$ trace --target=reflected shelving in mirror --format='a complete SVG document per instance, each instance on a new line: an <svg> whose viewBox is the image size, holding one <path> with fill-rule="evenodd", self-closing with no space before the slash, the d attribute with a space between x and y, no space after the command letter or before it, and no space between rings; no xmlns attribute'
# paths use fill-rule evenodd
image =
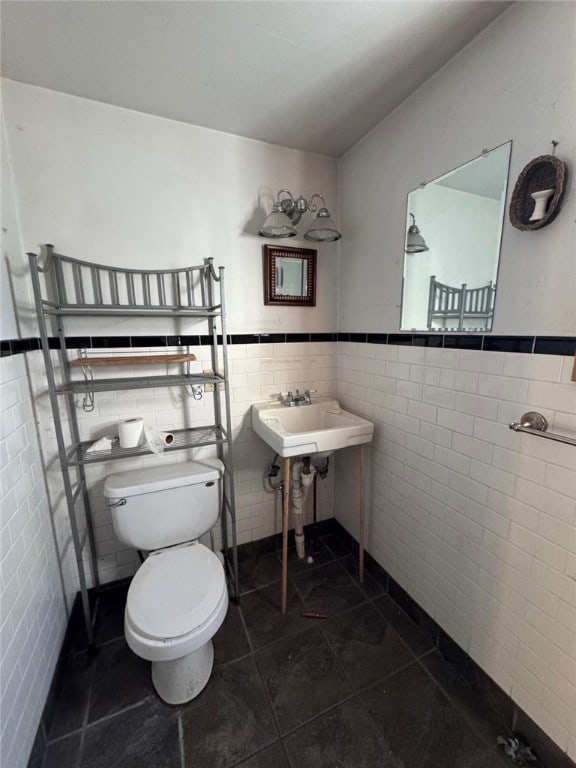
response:
<svg viewBox="0 0 576 768"><path fill-rule="evenodd" d="M507 190L511 142L507 142L440 176L409 193L407 203L401 322L400 330L455 332L486 332L492 329L501 238ZM414 238L421 240L425 247L414 247Z"/></svg>

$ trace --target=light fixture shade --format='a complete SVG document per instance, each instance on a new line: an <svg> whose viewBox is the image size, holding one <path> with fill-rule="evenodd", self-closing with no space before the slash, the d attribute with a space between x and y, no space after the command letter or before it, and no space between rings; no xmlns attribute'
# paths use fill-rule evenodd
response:
<svg viewBox="0 0 576 768"><path fill-rule="evenodd" d="M303 236L307 240L322 242L333 242L341 239L342 235L337 229L326 208L321 208L318 213L316 218Z"/></svg>
<svg viewBox="0 0 576 768"><path fill-rule="evenodd" d="M274 202L272 211L266 218L262 227L258 232L260 236L272 239L287 238L296 236L297 232L287 215L281 210L280 203Z"/></svg>
<svg viewBox="0 0 576 768"><path fill-rule="evenodd" d="M416 224L414 215L410 214L413 221L408 230L406 238L405 253L418 253L428 251L429 249Z"/></svg>

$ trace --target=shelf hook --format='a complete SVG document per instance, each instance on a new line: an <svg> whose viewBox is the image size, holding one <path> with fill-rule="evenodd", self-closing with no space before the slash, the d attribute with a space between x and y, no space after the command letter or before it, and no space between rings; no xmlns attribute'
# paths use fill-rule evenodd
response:
<svg viewBox="0 0 576 768"><path fill-rule="evenodd" d="M82 404L82 408L85 413L90 413L94 411L95 406L94 383L94 378L93 369L88 360L87 350L84 348L79 351L79 357L82 361L86 361L86 364L82 364L81 368L85 381L88 385L88 389L83 397Z"/></svg>
<svg viewBox="0 0 576 768"><path fill-rule="evenodd" d="M557 147L559 143L557 139L556 141L555 139L551 141L552 147L553 145L552 155L555 156L556 147Z"/></svg>

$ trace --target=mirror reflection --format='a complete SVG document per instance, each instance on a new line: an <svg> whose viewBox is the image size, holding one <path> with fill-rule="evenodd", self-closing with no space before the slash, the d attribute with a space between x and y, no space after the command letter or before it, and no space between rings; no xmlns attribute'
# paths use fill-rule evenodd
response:
<svg viewBox="0 0 576 768"><path fill-rule="evenodd" d="M307 261L302 259L292 258L277 257L275 261L276 275L276 295L285 295L298 296L302 297L307 295Z"/></svg>
<svg viewBox="0 0 576 768"><path fill-rule="evenodd" d="M492 327L501 236L506 196L511 142L507 142L409 193L407 206L401 326L401 330L450 331L488 331Z"/></svg>
<svg viewBox="0 0 576 768"><path fill-rule="evenodd" d="M282 246L263 245L264 304L268 305L273 304L287 306L315 306L316 280L316 259L317 253L315 249L293 248Z"/></svg>

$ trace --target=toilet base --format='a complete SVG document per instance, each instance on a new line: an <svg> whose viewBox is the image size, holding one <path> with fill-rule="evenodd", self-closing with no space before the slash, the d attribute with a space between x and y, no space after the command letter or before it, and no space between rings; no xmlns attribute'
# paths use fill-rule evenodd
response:
<svg viewBox="0 0 576 768"><path fill-rule="evenodd" d="M166 703L174 705L184 704L199 695L208 682L212 671L214 656L214 651L211 639L199 648L191 653L173 660L152 662L152 680L157 693Z"/></svg>

